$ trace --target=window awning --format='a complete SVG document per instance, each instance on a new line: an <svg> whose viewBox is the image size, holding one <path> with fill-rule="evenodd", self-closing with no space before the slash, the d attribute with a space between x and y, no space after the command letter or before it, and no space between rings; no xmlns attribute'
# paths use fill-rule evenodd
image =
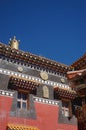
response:
<svg viewBox="0 0 86 130"><path fill-rule="evenodd" d="M40 130L36 127L30 126L26 126L18 124L8 124L7 127L8 129L6 130Z"/></svg>
<svg viewBox="0 0 86 130"><path fill-rule="evenodd" d="M73 90L68 90L64 88L61 88L57 87L53 89L57 92L57 93L59 97L70 99L74 99L77 95L77 93Z"/></svg>

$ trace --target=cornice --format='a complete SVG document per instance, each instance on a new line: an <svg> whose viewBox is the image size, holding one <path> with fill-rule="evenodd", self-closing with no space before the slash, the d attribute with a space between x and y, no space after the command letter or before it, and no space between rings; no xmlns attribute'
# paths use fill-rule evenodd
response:
<svg viewBox="0 0 86 130"><path fill-rule="evenodd" d="M77 60L72 64L69 66L72 68L74 68L74 70L86 69L86 52L84 55Z"/></svg>
<svg viewBox="0 0 86 130"><path fill-rule="evenodd" d="M7 75L11 77L17 77L19 79L27 81L25 80L30 81L37 83L38 84L43 84L55 87L57 86L61 88L68 88L66 89L71 90L71 87L70 89L69 85L56 82L48 80L46 80L46 81L40 78L33 76L25 74L18 72L16 72L5 69L0 68L0 73L3 74Z"/></svg>
<svg viewBox="0 0 86 130"><path fill-rule="evenodd" d="M16 60L19 62L24 62L25 64L34 65L42 68L51 70L57 72L59 72L65 74L70 70L71 70L71 67L68 66L60 63L58 62L52 61L54 60L47 59L47 58L35 55L28 52L25 52L20 50L12 49L10 46L3 44L0 43L0 55L11 59Z"/></svg>

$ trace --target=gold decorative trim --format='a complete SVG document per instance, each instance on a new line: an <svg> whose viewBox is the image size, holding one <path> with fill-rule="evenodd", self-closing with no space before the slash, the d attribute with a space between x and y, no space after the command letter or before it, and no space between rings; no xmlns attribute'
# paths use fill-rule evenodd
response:
<svg viewBox="0 0 86 130"><path fill-rule="evenodd" d="M8 124L7 128L9 129L7 130L40 130L36 127L30 126L19 125L21 124L17 125L19 124Z"/></svg>

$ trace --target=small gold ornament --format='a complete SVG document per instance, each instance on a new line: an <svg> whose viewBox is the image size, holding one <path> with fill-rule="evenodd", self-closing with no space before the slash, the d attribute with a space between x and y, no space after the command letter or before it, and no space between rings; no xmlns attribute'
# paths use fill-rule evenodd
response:
<svg viewBox="0 0 86 130"><path fill-rule="evenodd" d="M65 83L65 79L63 78L61 78L61 82L64 83Z"/></svg>
<svg viewBox="0 0 86 130"><path fill-rule="evenodd" d="M19 73L20 72L24 71L23 70L23 69L20 65L18 68Z"/></svg>
<svg viewBox="0 0 86 130"><path fill-rule="evenodd" d="M40 75L43 80L48 80L48 76L47 72L40 72Z"/></svg>

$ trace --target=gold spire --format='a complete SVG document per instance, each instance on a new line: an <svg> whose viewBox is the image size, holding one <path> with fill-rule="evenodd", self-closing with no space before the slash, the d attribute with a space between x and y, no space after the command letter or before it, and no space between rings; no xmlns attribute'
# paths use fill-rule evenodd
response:
<svg viewBox="0 0 86 130"><path fill-rule="evenodd" d="M16 41L16 36L14 36L13 39L10 38L9 44L11 48L18 49L19 49L19 42L21 41L17 40Z"/></svg>

